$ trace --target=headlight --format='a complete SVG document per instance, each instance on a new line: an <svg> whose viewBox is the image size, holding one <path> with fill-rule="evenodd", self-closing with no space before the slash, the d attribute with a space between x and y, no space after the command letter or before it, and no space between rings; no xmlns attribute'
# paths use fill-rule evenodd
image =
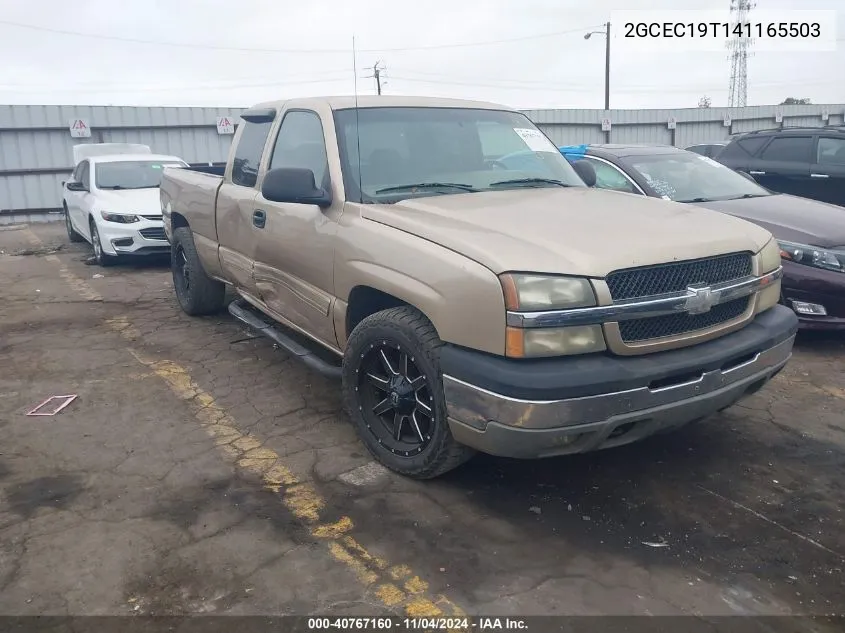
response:
<svg viewBox="0 0 845 633"><path fill-rule="evenodd" d="M601 325L587 325L556 328L533 328L525 329L513 327L507 327L506 356L514 358L531 358L582 354L605 351L606 347Z"/></svg>
<svg viewBox="0 0 845 633"><path fill-rule="evenodd" d="M818 248L813 246L783 241L778 241L781 257L794 262L819 268L840 272L845 272L845 252L841 251L835 251Z"/></svg>
<svg viewBox="0 0 845 633"><path fill-rule="evenodd" d="M103 219L110 222L121 223L134 223L140 221L140 219L137 215L131 214L112 213L101 211L100 214Z"/></svg>
<svg viewBox="0 0 845 633"><path fill-rule="evenodd" d="M590 283L587 279L575 277L551 276L515 273L500 276L507 309L518 311L536 311L588 307L596 306L596 299Z"/></svg>

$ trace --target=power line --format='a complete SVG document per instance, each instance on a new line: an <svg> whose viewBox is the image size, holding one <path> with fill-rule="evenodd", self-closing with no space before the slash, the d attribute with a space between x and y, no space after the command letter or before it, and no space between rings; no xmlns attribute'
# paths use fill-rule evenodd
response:
<svg viewBox="0 0 845 633"><path fill-rule="evenodd" d="M289 49L223 46L125 37L81 32L22 23L5 20L0 20L0 24L19 28L70 36L148 45L233 52L312 54L349 54L349 49ZM581 33L596 26L585 26L575 29L494 40L410 47L366 49L360 49L358 53L371 53L416 51L461 48L501 44L533 40L554 37L574 33Z"/></svg>
<svg viewBox="0 0 845 633"><path fill-rule="evenodd" d="M579 93L593 91L596 87L580 86L576 87L572 84L555 84L549 83L543 86L534 86L487 82L437 80L433 79L420 78L403 75L391 75L392 79L416 83L424 83L436 85L447 85L494 88L508 90L522 90ZM704 90L724 92L729 90L699 85L686 87L673 86L669 87L661 86L641 86L619 87L615 90L622 93L630 93L669 92L680 93L697 92ZM814 82L785 82L755 83L755 87L772 87L805 85L810 86L828 85L836 83L830 80Z"/></svg>

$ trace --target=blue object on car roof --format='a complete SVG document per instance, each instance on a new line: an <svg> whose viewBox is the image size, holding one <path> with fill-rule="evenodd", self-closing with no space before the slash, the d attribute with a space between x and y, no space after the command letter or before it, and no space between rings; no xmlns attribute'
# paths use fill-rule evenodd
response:
<svg viewBox="0 0 845 633"><path fill-rule="evenodd" d="M583 144L579 145L562 146L558 148L562 154L581 155L581 156L585 155L587 150L588 146L587 144Z"/></svg>

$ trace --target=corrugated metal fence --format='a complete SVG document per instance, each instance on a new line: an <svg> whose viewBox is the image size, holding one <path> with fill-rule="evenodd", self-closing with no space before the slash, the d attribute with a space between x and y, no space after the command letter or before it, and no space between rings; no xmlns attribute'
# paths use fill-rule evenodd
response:
<svg viewBox="0 0 845 633"><path fill-rule="evenodd" d="M61 205L61 183L72 170L72 145L83 142L119 142L148 144L156 153L177 155L192 163L225 161L232 136L217 133L217 117L226 116L237 118L242 108L113 107L107 106L0 106L0 213L59 209ZM697 108L670 110L531 110L525 113L558 144L602 143L657 143L684 147L697 143L723 140L733 133L783 126L815 126L844 124L845 104L795 106L754 106L743 108ZM72 138L69 130L70 120L84 119L91 128L91 138ZM602 119L610 119L610 132L602 131ZM670 130L669 120L674 120L675 128ZM782 122L776 123L777 114L782 115Z"/></svg>
<svg viewBox="0 0 845 633"><path fill-rule="evenodd" d="M230 116L236 119L242 109L218 108L69 106L0 106L0 213L11 211L57 209L61 207L61 183L73 171L72 146L81 143L115 142L147 144L157 153L176 155L189 162L225 161L231 141L231 135L219 135L217 131L217 116ZM70 121L83 119L91 129L91 138L71 138Z"/></svg>

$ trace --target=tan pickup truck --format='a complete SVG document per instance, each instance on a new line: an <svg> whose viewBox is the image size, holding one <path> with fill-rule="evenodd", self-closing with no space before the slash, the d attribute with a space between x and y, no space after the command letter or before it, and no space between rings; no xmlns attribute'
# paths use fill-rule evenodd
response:
<svg viewBox="0 0 845 633"><path fill-rule="evenodd" d="M363 443L381 463L410 477L432 478L461 464L476 450L502 456L537 458L618 446L704 418L756 391L785 366L791 355L797 320L791 309L777 305L782 271L778 246L766 230L727 215L671 202L594 189L595 172L572 166L524 114L493 104L450 100L384 97L310 98L262 104L243 112L225 169L167 167L160 189L166 235L171 243L174 288L183 311L193 316L222 310L227 283L242 297L229 305L230 313L324 374L341 378L345 405Z"/></svg>

